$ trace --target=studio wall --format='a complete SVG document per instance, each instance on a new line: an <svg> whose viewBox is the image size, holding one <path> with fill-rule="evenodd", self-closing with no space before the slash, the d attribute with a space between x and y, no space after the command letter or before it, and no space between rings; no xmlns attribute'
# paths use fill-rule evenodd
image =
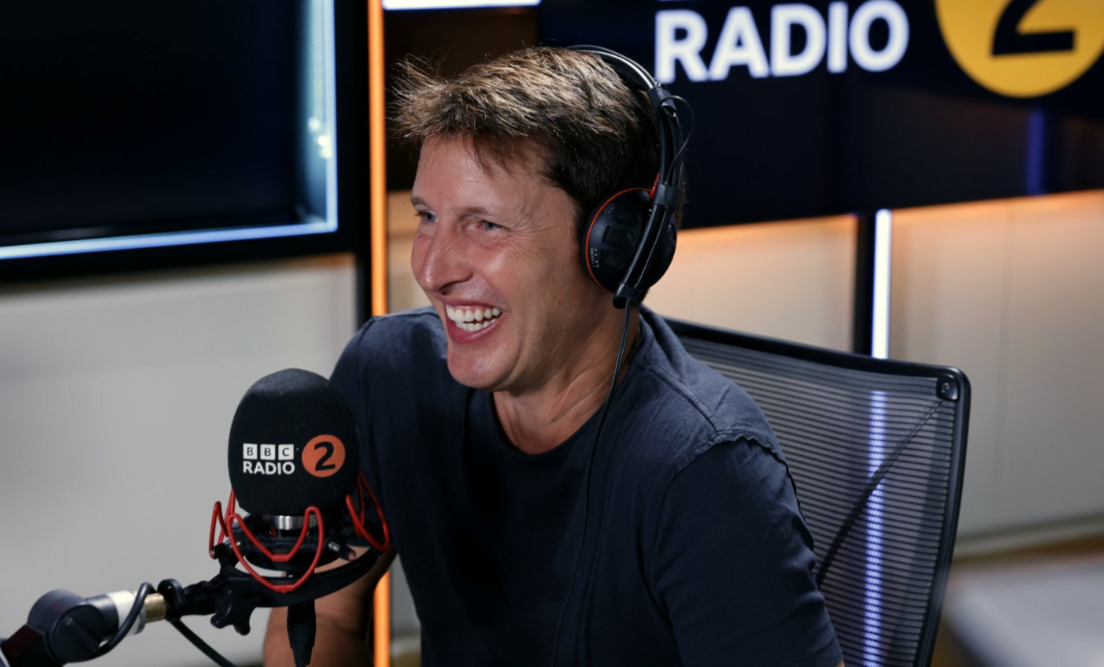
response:
<svg viewBox="0 0 1104 667"><path fill-rule="evenodd" d="M896 211L894 215L890 353L893 358L957 365L970 376L974 393L959 533L973 535L1067 528L1072 534L1104 530L1104 449L1101 445L1104 423L1100 386L1104 386L1104 352L1100 344L1104 323L1104 269L1100 250L1104 245L1104 191Z"/></svg>
<svg viewBox="0 0 1104 667"><path fill-rule="evenodd" d="M242 394L258 378L282 368L297 367L328 375L355 328L355 263L350 255L35 284L0 289L0 502L6 509L0 523L0 636L8 636L22 626L35 600L52 589L68 589L83 596L136 589L140 582L174 578L186 585L215 576L218 566L207 557L207 534L213 502L226 501L229 491L226 455L230 423ZM120 645L103 664L140 667L182 667L211 663L166 623L157 623ZM191 618L189 626L230 659L242 665L258 664L267 613L254 614L251 634L243 638L231 629L215 630L204 617Z"/></svg>

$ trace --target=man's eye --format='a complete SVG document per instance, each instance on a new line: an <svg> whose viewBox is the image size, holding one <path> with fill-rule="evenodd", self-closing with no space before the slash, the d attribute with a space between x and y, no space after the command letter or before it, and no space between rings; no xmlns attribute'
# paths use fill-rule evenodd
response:
<svg viewBox="0 0 1104 667"><path fill-rule="evenodd" d="M504 229L501 225L486 220L482 220L480 224L483 229L489 231L494 231Z"/></svg>
<svg viewBox="0 0 1104 667"><path fill-rule="evenodd" d="M424 222L431 223L436 221L436 217L431 212L425 211L417 211L416 216L420 221Z"/></svg>

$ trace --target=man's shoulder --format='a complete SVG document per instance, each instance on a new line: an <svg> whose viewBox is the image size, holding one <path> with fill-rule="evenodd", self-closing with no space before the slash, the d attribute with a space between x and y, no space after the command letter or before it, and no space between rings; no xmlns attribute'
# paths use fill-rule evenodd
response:
<svg viewBox="0 0 1104 667"><path fill-rule="evenodd" d="M644 460L644 464L669 479L710 449L724 443L741 443L760 450L771 458L783 461L776 438L766 418L756 403L742 388L690 355L658 315L647 310L644 321L650 329L649 339L638 364L632 411L633 431L638 441L633 447Z"/></svg>
<svg viewBox="0 0 1104 667"><path fill-rule="evenodd" d="M440 322L432 309L426 308L375 317L365 323L349 342L336 365L331 379L348 392L364 397L374 393L382 400L386 394L394 397L396 392L418 387L423 389L445 383L448 377L446 358L447 344ZM386 392L372 392L373 386L386 388Z"/></svg>
<svg viewBox="0 0 1104 667"><path fill-rule="evenodd" d="M437 358L444 358L447 343L439 318L431 307L417 309L374 317L364 324L347 346L344 358L352 357L361 363L368 362L374 367L406 367L413 361L423 362Z"/></svg>
<svg viewBox="0 0 1104 667"><path fill-rule="evenodd" d="M761 439L772 445L775 439L766 418L754 400L739 386L687 352L678 338L658 315L650 312L646 314L652 341L642 368L645 381L653 384L652 393L664 397L672 409L663 413L668 417L686 422L687 426L695 426L712 440Z"/></svg>

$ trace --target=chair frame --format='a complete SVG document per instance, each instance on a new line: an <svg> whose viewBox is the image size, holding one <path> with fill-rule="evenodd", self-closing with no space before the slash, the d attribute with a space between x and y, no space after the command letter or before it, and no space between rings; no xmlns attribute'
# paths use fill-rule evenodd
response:
<svg viewBox="0 0 1104 667"><path fill-rule="evenodd" d="M970 382L958 368L877 358L728 330L665 318L667 323L679 338L689 337L705 341L842 369L903 377L929 378L935 380L938 397L955 403L955 429L950 461L951 473L948 480L947 515L942 527L940 546L915 662L918 667L930 665L956 539L963 480L971 395ZM868 494L856 508L865 506ZM825 572L818 572L818 580L824 577ZM780 443L785 454L785 443ZM823 564L830 566L831 560Z"/></svg>

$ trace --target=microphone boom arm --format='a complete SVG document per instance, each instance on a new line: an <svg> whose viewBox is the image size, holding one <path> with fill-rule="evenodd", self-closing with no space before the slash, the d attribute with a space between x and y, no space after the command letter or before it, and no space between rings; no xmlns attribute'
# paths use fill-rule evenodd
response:
<svg viewBox="0 0 1104 667"><path fill-rule="evenodd" d="M215 546L221 570L214 578L184 587L172 579L162 580L154 593L146 594L153 587L142 585L129 607L120 608L117 594L82 598L68 591L56 590L43 595L32 608L27 623L8 639L0 639L0 667L60 667L68 663L92 660L105 654L128 634L139 631L145 623L166 619L218 664L232 666L180 623L182 616L211 615L211 623L218 628L232 625L239 634L249 634L251 614L258 608L300 605L339 590L368 573L382 554L373 550L338 568L315 573L308 584L292 592L277 593L261 585L251 575L236 568L237 559L224 544Z"/></svg>

